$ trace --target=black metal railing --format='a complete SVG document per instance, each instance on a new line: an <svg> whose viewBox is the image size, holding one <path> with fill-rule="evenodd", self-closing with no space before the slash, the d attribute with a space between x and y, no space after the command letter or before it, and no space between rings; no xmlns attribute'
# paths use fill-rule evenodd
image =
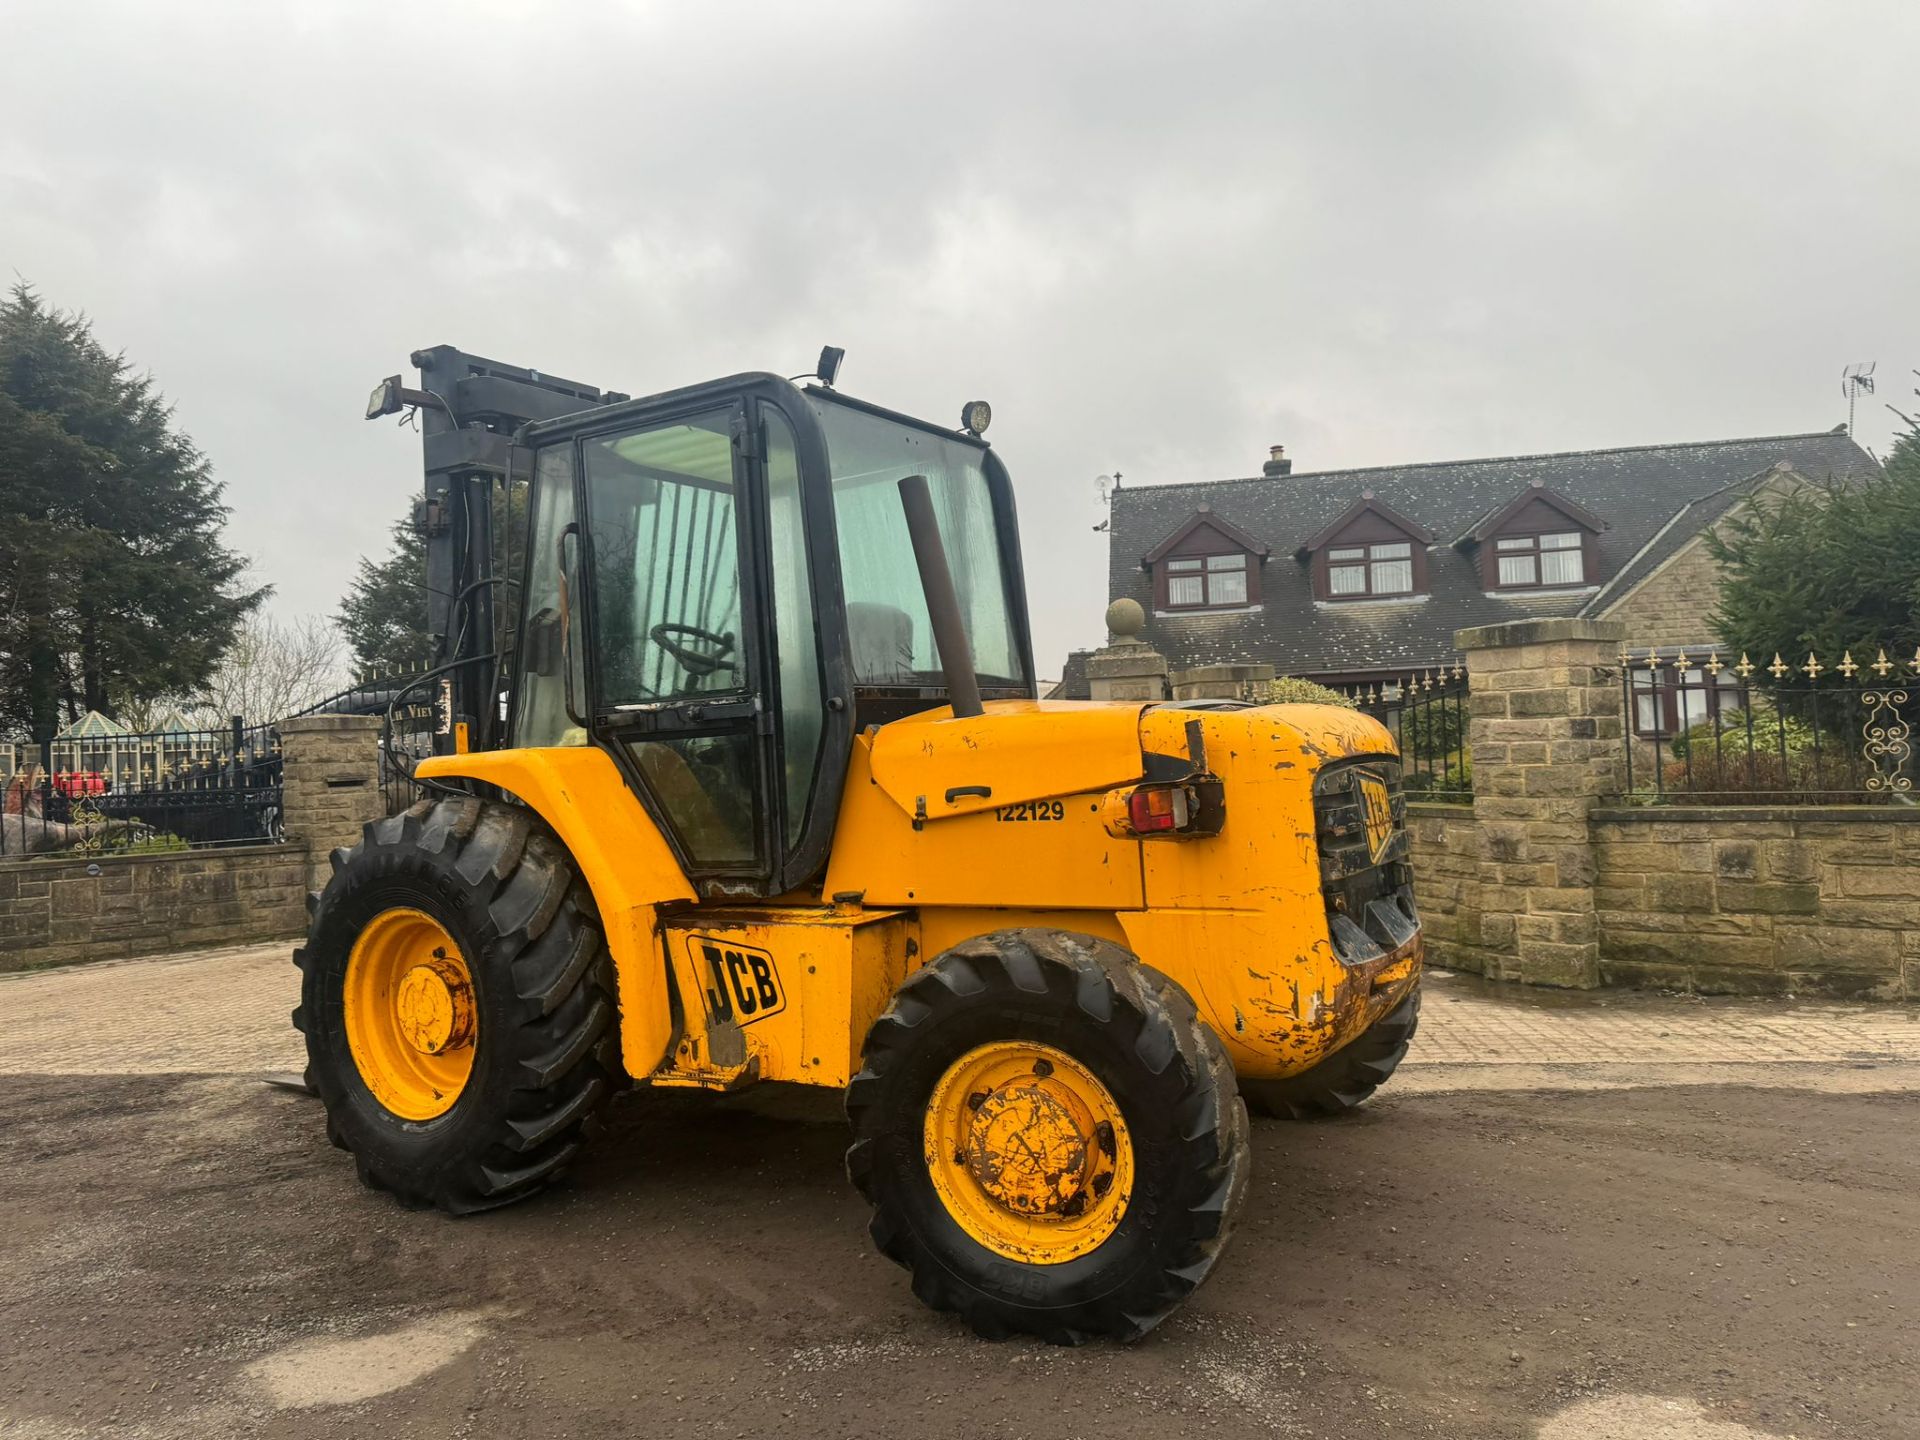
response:
<svg viewBox="0 0 1920 1440"><path fill-rule="evenodd" d="M277 732L272 725L246 726L237 719L226 729L88 734L39 743L0 746L0 857L140 853L277 841L281 836L282 764Z"/></svg>
<svg viewBox="0 0 1920 1440"><path fill-rule="evenodd" d="M1625 650L1620 657L1628 794L1642 803L1743 804L1826 803L1914 803L1920 783L1911 737L1920 716L1920 650L1909 660L1890 660L1883 651L1863 665L1849 653L1830 665L1813 653L1796 665L1776 654L1769 665L1756 665L1744 654L1729 664L1714 650L1649 650Z"/></svg>
<svg viewBox="0 0 1920 1440"><path fill-rule="evenodd" d="M1343 688L1360 711L1382 722L1393 734L1401 752L1403 789L1409 800L1471 802L1472 773L1468 739L1468 683L1464 668L1457 664L1426 669L1399 679Z"/></svg>

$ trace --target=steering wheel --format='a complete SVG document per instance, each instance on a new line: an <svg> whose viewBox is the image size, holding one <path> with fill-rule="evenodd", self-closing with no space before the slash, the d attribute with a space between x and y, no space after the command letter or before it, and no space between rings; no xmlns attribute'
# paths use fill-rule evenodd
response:
<svg viewBox="0 0 1920 1440"><path fill-rule="evenodd" d="M694 625L676 622L664 622L649 629L649 638L675 660L691 675L703 677L729 667L736 637L731 633L717 633ZM674 636L704 642L708 649L695 649L677 641Z"/></svg>

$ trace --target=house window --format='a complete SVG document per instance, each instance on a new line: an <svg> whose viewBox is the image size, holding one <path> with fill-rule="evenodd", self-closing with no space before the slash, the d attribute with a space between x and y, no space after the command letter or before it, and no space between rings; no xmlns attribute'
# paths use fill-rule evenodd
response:
<svg viewBox="0 0 1920 1440"><path fill-rule="evenodd" d="M1329 594L1335 598L1353 598L1410 594L1414 589L1412 547L1409 542L1330 548L1327 553L1329 569Z"/></svg>
<svg viewBox="0 0 1920 1440"><path fill-rule="evenodd" d="M1166 572L1168 609L1216 608L1246 605L1249 599L1248 576L1248 557L1244 552L1193 557L1169 558L1163 562Z"/></svg>
<svg viewBox="0 0 1920 1440"><path fill-rule="evenodd" d="M1730 726L1743 704L1739 683L1730 672L1710 678L1698 667L1678 672L1667 666L1653 672L1640 667L1632 671L1634 733L1640 738L1663 739L1682 734L1719 716Z"/></svg>
<svg viewBox="0 0 1920 1440"><path fill-rule="evenodd" d="M1584 581L1584 536L1578 531L1522 536L1507 536L1496 539L1499 588L1547 588L1583 585Z"/></svg>

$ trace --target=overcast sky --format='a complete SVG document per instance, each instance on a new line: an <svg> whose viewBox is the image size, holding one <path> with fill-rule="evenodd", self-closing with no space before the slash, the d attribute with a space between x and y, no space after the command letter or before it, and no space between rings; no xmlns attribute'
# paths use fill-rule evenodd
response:
<svg viewBox="0 0 1920 1440"><path fill-rule="evenodd" d="M1862 405L1859 438L1883 454L1920 358L1920 6L1904 3L1205 4L401 5L0 2L0 261L154 374L227 486L232 535L288 615L326 612L421 482L415 437L359 418L368 388L420 345L447 343L635 395L745 369L806 370L823 342L847 348L843 390L943 421L982 396L1019 493L1039 667L1056 676L1066 649L1101 642L1106 545L1093 477L1119 469L1128 485L1251 474L1277 441L1306 469L1823 429L1845 419L1841 366L1877 359L1882 396Z"/></svg>

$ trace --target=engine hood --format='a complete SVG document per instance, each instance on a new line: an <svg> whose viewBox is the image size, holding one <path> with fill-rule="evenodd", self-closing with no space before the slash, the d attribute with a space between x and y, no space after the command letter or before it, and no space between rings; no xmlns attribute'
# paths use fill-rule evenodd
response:
<svg viewBox="0 0 1920 1440"><path fill-rule="evenodd" d="M1040 799L1117 787L1141 780L1147 771L1142 752L1186 756L1185 725L1200 719L1209 751L1273 751L1278 765L1308 775L1330 760L1357 754L1392 754L1392 737L1374 720L1343 708L1311 705L1248 707L1204 703L1188 709L1177 702L1014 701L991 702L980 717L955 718L945 707L881 726L871 739L870 766L873 780L894 803L915 819L937 820Z"/></svg>
<svg viewBox="0 0 1920 1440"><path fill-rule="evenodd" d="M1099 702L1014 700L989 702L981 716L956 718L944 707L884 725L872 736L870 762L873 781L909 815L927 820L963 815L1027 801L1123 785L1142 775L1140 717L1148 702Z"/></svg>

